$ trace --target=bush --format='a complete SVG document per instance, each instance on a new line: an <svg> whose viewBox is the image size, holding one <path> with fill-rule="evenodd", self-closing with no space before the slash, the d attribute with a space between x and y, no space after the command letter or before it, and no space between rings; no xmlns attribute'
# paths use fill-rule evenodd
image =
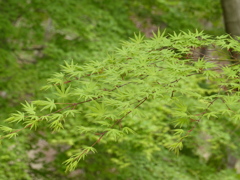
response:
<svg viewBox="0 0 240 180"><path fill-rule="evenodd" d="M79 65L71 61L62 66L62 71L54 74L48 81L50 83L42 88L51 92L52 95L44 100L39 100L23 103L23 110L13 114L6 121L10 123L22 123L23 127L20 130L1 125L2 134L1 139L16 137L19 133L28 129L37 130L38 135L47 132L44 136L51 136L47 133L49 128L53 132L51 144L60 145L69 147L60 151L69 157L64 163L67 171L72 171L76 168L81 168L82 164L81 160L87 158L85 163L98 162L92 154L99 152L97 156L107 165L102 167L105 174L118 174L125 168L125 176L143 179L157 178L160 174L150 174L155 171L156 165L151 163L161 150L167 148L177 154L183 149L182 154L189 154L193 156L198 156L213 167L214 172L218 167L225 168L223 160L230 153L237 154L237 135L239 131L236 127L240 120L239 101L239 61L232 59L228 53L229 48L240 53L238 41L231 38L227 35L213 37L197 31L195 33L189 32L176 33L167 35L158 31L152 39L145 39L140 34L135 36L131 41L124 42L122 48L117 49L113 55L106 56L103 61L92 61L85 65ZM134 167L142 161L142 168L148 172L135 175L134 171L127 171L125 167ZM209 54L201 54L200 49L208 47ZM97 172L98 167L91 165L89 172ZM111 168L111 164L115 164L117 168ZM86 173L82 176L91 176ZM185 143L186 148L182 149Z"/></svg>

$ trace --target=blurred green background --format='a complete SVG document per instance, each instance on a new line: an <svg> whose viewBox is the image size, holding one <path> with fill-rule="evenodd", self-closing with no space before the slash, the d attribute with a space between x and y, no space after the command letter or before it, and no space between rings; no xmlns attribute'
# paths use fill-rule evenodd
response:
<svg viewBox="0 0 240 180"><path fill-rule="evenodd" d="M0 124L4 124L4 120L12 113L20 109L20 103L26 100L29 101L46 97L51 97L51 94L40 90L42 86L46 84L46 80L55 72L59 71L65 60L71 60L79 64L87 63L92 60L102 60L120 46L122 41L128 40L135 33L140 32L148 37L159 29L166 29L167 33L198 29L212 35L220 35L225 33L221 6L220 1L216 0L121 0L117 1L111 0L58 0L54 1L28 0L0 0ZM70 127L83 123L72 118L61 133L53 133L43 127L35 132L25 131L16 139L3 141L0 151L0 180L70 179L105 180L109 179L136 180L180 179L225 180L240 179L240 162L237 151L230 152L227 143L216 141L215 150L210 152L208 143L201 142L201 134L199 136L201 147L192 147L190 141L179 157L165 149L156 150L151 161L145 156L138 149L123 141L116 143L103 143L99 146L97 155L88 157L86 161L82 161L77 169L70 173L64 173L65 167L61 164L70 155L83 144L80 140L85 142L89 141L89 137L79 137ZM163 130L163 137L168 139L168 131L172 126L165 120L170 117L165 117L159 125ZM162 117L165 113L165 109L159 109L155 112L151 111L147 116L151 117L152 113L157 114L155 118ZM215 134L226 131L213 124ZM140 139L141 143L148 143L147 139ZM21 125L17 124L13 128L21 128ZM236 132L236 139L236 143L240 132Z"/></svg>

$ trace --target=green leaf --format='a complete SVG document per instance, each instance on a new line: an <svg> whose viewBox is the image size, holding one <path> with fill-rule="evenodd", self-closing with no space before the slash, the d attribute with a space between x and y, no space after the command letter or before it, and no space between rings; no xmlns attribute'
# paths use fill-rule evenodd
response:
<svg viewBox="0 0 240 180"><path fill-rule="evenodd" d="M35 115L36 114L35 109L36 111L36 107L34 107L33 103L28 103L26 100L24 105L22 102L23 109L24 111L31 115Z"/></svg>
<svg viewBox="0 0 240 180"><path fill-rule="evenodd" d="M54 120L54 121L50 123L50 128L54 130L52 131L57 131L64 128L62 123L61 120Z"/></svg>
<svg viewBox="0 0 240 180"><path fill-rule="evenodd" d="M68 116L72 115L70 116L75 117L75 114L79 113L79 110L70 109L72 110L67 110L63 112L63 115Z"/></svg>
<svg viewBox="0 0 240 180"><path fill-rule="evenodd" d="M136 132L132 130L132 129L128 127L124 127L122 130L123 133L130 134L131 133L132 134L136 134Z"/></svg>
<svg viewBox="0 0 240 180"><path fill-rule="evenodd" d="M208 112L210 113L205 113L204 116L205 116L209 119L211 117L213 117L218 118L217 114L219 113L215 112Z"/></svg>
<svg viewBox="0 0 240 180"><path fill-rule="evenodd" d="M82 134L91 132L95 132L98 130L95 128L88 127L80 126L78 128L79 133Z"/></svg>
<svg viewBox="0 0 240 180"><path fill-rule="evenodd" d="M107 131L106 136L107 136L114 139L116 141L121 137L123 136L123 132L116 129L108 129L108 133Z"/></svg>
<svg viewBox="0 0 240 180"><path fill-rule="evenodd" d="M87 152L85 153L93 152L91 153L96 153L97 151L94 147L90 146L88 147L84 147L84 150L82 150Z"/></svg>
<svg viewBox="0 0 240 180"><path fill-rule="evenodd" d="M134 34L134 39L132 38L129 39L132 40L134 43L139 44L143 42L144 36L145 35L141 35L140 31L138 35L135 33Z"/></svg>
<svg viewBox="0 0 240 180"><path fill-rule="evenodd" d="M35 129L36 130L39 124L39 120L38 119L34 120L27 119L24 123L26 124L25 127L30 127L30 129Z"/></svg>
<svg viewBox="0 0 240 180"><path fill-rule="evenodd" d="M64 115L59 113L55 113L51 115L50 120L54 120L53 121L55 120L62 121L64 120Z"/></svg>
<svg viewBox="0 0 240 180"><path fill-rule="evenodd" d="M12 116L5 120L6 122L13 123L17 122L18 123L24 120L25 118L25 114L19 111L17 111L17 113L12 114Z"/></svg>
<svg viewBox="0 0 240 180"><path fill-rule="evenodd" d="M60 98L66 98L70 96L71 94L69 92L71 88L71 86L68 86L66 89L65 86L66 85L62 84L61 83L60 88L56 85L54 86L57 91L57 93L54 93Z"/></svg>
<svg viewBox="0 0 240 180"><path fill-rule="evenodd" d="M177 142L172 144L167 145L167 146L170 151L174 151L174 153L178 155L180 150L182 150L183 146L182 141L181 142Z"/></svg>
<svg viewBox="0 0 240 180"><path fill-rule="evenodd" d="M174 121L175 125L175 127L179 126L180 128L185 125L188 125L190 121L188 120L190 119L184 118L180 118Z"/></svg>
<svg viewBox="0 0 240 180"><path fill-rule="evenodd" d="M12 132L13 129L9 127L5 126L2 126L1 124L0 129L0 130L6 133L8 133Z"/></svg>
<svg viewBox="0 0 240 180"><path fill-rule="evenodd" d="M50 109L50 113L53 109L56 109L56 105L54 101L55 100L52 100L48 98L47 97L47 101L40 100L34 101L33 100L33 104L35 104L41 106L45 106L40 110L42 111L46 109Z"/></svg>
<svg viewBox="0 0 240 180"><path fill-rule="evenodd" d="M174 135L181 135L185 133L186 132L182 129L174 129L173 131L175 132Z"/></svg>
<svg viewBox="0 0 240 180"><path fill-rule="evenodd" d="M15 137L19 134L15 133L11 133L6 135L5 136L5 137L10 139Z"/></svg>

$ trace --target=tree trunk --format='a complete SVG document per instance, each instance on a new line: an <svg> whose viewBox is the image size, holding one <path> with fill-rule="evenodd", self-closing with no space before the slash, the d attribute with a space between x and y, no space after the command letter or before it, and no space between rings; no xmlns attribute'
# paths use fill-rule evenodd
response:
<svg viewBox="0 0 240 180"><path fill-rule="evenodd" d="M229 34L233 37L239 36L240 38L240 0L221 0L221 2L223 13L225 28L226 32ZM240 53L232 52L232 56L235 60L237 57L239 60L240 56Z"/></svg>

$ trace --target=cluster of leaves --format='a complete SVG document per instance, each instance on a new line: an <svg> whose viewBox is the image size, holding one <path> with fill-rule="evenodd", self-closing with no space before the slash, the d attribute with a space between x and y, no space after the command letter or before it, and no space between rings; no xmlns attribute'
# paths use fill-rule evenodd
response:
<svg viewBox="0 0 240 180"><path fill-rule="evenodd" d="M39 91L40 87L46 83L46 79L53 73L60 70L60 64L63 64L65 59L73 59L80 64L84 61L95 59L101 60L107 52L112 51L114 47L119 46L118 42L129 38L133 32L138 30L129 18L128 13L123 1L113 1L110 3L103 3L97 0L83 0L79 1L71 0L66 1L62 0L55 2L51 1L25 0L20 1L10 0L8 1L0 1L0 55L1 59L0 64L0 119L2 120L7 118L12 111L22 109L18 104L24 100L40 99L46 96L52 97L51 93L43 92ZM35 180L38 173L43 176L48 172L41 172L37 171L29 165L29 161L36 161L28 158L27 153L34 148L40 135L38 137L34 136L23 136L17 140L32 145L26 146L17 146L12 147L10 143L5 144L0 150L0 154L6 154L0 160L1 164L0 173L0 179L17 179L23 176L25 177L21 179L27 179L29 175ZM65 133L65 140L72 141L74 133ZM54 179L60 175L51 172L52 176L47 179ZM46 137L41 138L48 140L52 134L45 132ZM21 128L21 124L15 124L14 129ZM21 169L25 166L25 171L16 171L16 169ZM7 124L1 120L0 125ZM57 139L62 136L54 135ZM16 156L13 151L19 152ZM4 173L13 171L17 173ZM15 158L15 163L11 160ZM71 123L75 126L74 121Z"/></svg>
<svg viewBox="0 0 240 180"><path fill-rule="evenodd" d="M48 81L50 83L42 88L46 90L50 89L55 97L29 102L23 103L23 111L15 113L5 121L12 123L21 123L25 126L20 129L13 129L7 126L1 126L2 135L0 139L16 137L23 129L35 129L46 126L55 132L64 128L72 118L78 122L79 126L71 128L80 139L84 137L93 140L92 144L83 145L77 152L72 152L70 158L64 162L67 171L71 171L76 168L80 160L85 159L86 155L96 153L95 145L101 143L120 141L116 143L126 143L141 152L150 160L154 152L158 152L161 148L166 147L178 154L182 148L186 138L194 140L199 138L190 136L198 131L211 136L211 145L216 146L224 145L233 149L238 146L231 140L231 134L224 133L223 128L211 124L216 120L221 127L224 123L231 128L239 125L240 113L238 106L240 100L239 91L240 87L239 82L240 65L238 60L232 64L220 64L227 59L227 54L223 55L223 49L231 49L240 53L239 42L226 35L215 37L210 36L198 31L193 32L165 35L159 31L152 38L145 40L143 36L137 35L130 41L124 42L122 48L117 49L115 54L107 56L103 61L91 61L84 65L79 65L72 62L67 62L62 67L62 71L54 74ZM111 159L123 167L131 165L131 158L113 149L109 149L110 153L122 157L122 161ZM214 55L205 55L199 58L195 55L199 48L208 46L213 49ZM191 143L186 143L187 147L195 146ZM217 132L212 128L218 128ZM218 138L214 133L218 132Z"/></svg>
<svg viewBox="0 0 240 180"><path fill-rule="evenodd" d="M63 100L56 100L52 91L39 92L40 87L53 72L59 71L59 64L63 64L63 59L72 59L80 66L83 61L104 59L107 51L119 46L119 40L127 39L136 29L129 17L136 16L141 16L142 20L148 22L150 15L152 26L168 27L168 30L187 29L193 29L198 25L207 23L209 28L213 27L213 34L219 26L221 9L218 1L205 0L190 2L186 0L168 1L164 0L138 1L84 0L77 2L73 0L53 2L42 2L34 0L24 0L20 3L13 0L0 1L0 37L1 41L0 48L1 55L0 70L0 106L1 110L0 119L4 119L15 109L19 110L18 102L24 99L42 99L43 96L48 97L38 109L44 114L50 114L44 107L53 108L52 112L57 111L50 102L59 103ZM238 139L239 132L237 127L229 121L223 121L229 118L227 114L221 116L222 121L211 116L211 121L202 120L189 137L181 154L181 169L178 168L178 160L170 153L164 154L164 149L159 152L159 147L165 147L170 141L177 142L172 137L174 127L178 119L171 112L179 106L188 106L188 112L196 113L193 107L199 105L197 100L182 97L183 104L179 103L160 106L166 102L147 100L141 106L141 115L129 113L124 119L128 121L128 126L138 134L122 135L118 142L108 141L110 137L105 136L97 146L97 153L79 162L79 167L80 173L77 178L88 179L114 179L162 179L179 178L181 174L182 179L192 178L192 173L199 174L199 178L208 179L203 174L208 173L209 179L212 173L218 173L219 167L223 168L230 153L237 157ZM0 179L73 179L64 173L64 167L61 163L70 156L78 152L85 145L89 145L98 139L99 134L85 132L82 136L74 127L82 127L80 129L85 131L82 126L92 128L99 128L99 124L93 126L93 119L86 114L93 114L94 109L90 101L77 107L79 111L74 117L68 116L62 130L56 133L51 133L45 124L41 122L36 131L29 134L29 130L23 130L19 138L3 142L4 146L0 147L0 160L1 164L0 173ZM41 149L38 145L38 141L46 140L48 144L45 149L53 148L58 152L53 161L41 159L47 155L40 151L32 160L29 155L35 149ZM199 93L206 94L216 93L213 85L201 78ZM7 133L24 127L22 123L14 123L11 129L2 127ZM211 108L220 109L226 106L218 99ZM211 153L210 159L203 164L201 160L203 154ZM219 177L229 177L229 174L221 171ZM42 165L42 169L35 169L34 163ZM194 169L190 164L199 167L200 171ZM64 108L63 105L56 104L56 108ZM22 117L15 115L17 122ZM207 147L207 152L199 151ZM228 58L228 55L221 55L222 58ZM206 29L206 27L197 26L201 29ZM6 125L6 122L1 122L1 125ZM69 102L66 97L64 102ZM139 19L135 23L141 23ZM211 173L207 169L212 169ZM94 102L93 106L97 106Z"/></svg>

